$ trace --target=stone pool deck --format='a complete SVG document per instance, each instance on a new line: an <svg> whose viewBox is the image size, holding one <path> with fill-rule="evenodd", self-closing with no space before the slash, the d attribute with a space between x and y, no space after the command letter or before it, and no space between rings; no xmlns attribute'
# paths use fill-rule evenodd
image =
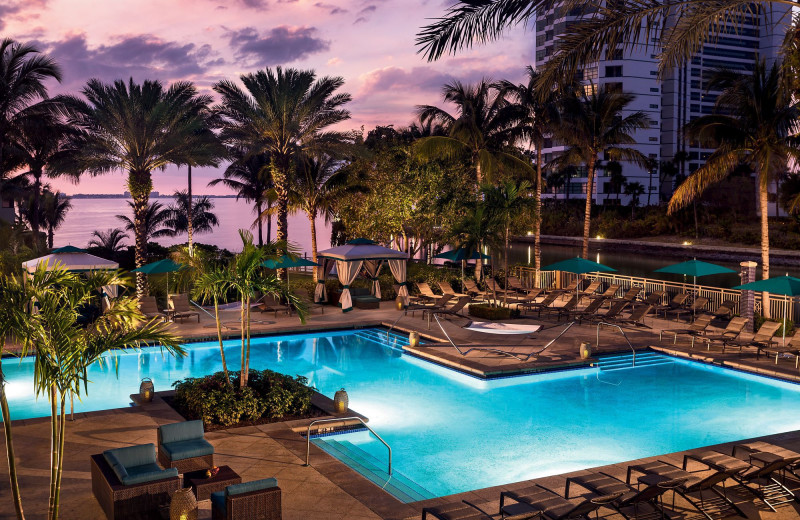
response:
<svg viewBox="0 0 800 520"><path fill-rule="evenodd" d="M423 506L464 499L483 504L490 512L496 512L500 491L517 489L535 482L563 494L565 475L552 476L413 504L402 504L337 460L312 446L312 467L304 467L305 439L286 424L276 424L231 429L206 434L216 450L215 464L232 466L246 481L276 476L283 491L283 520L353 520L376 519L395 520L418 519ZM67 456L62 493L62 519L100 519L104 516L92 494L88 457L105 449L156 441L156 429L161 424L183 420L174 410L162 403L76 415L76 420L67 425ZM26 518L45 518L49 476L49 424L46 419L14 421L14 433ZM582 363L577 353L580 341L596 342L596 326L577 326L543 354L537 362L522 365L512 358L477 352L463 358L450 346L422 346L417 354L436 358L436 362L460 364L462 370L490 373ZM790 378L799 376L793 361L782 360L776 366L773 358L756 360L754 354L721 353L718 349L692 348L686 343L658 342L657 330L684 327L680 322L647 319L653 329L632 331L630 338L635 347L664 348L677 355L702 357L704 361ZM387 303L376 311L358 310L344 314L330 307L323 315L316 310L306 326L300 326L296 318L267 314L256 316L256 320L272 323L254 323L254 333L277 333L371 326L394 322L400 313ZM785 504L774 514L752 497L735 491L731 496L752 519L778 520L800 518L798 504ZM189 339L216 339L213 320L204 316L199 323L174 324L175 331ZM7 480L7 460L0 456L0 519L14 518ZM560 325L539 333L532 347L511 347L518 339L501 337L498 346L525 354L540 348L564 326ZM617 332L602 330L600 336L600 352L629 351L628 346ZM418 315L400 320L399 325L404 331L414 330L439 337L441 333L435 323L429 331L426 323ZM449 324L445 328L458 344L486 343L486 339ZM800 452L800 431L766 437L769 441ZM599 468L623 479L629 462ZM679 499L676 507L683 518L700 518ZM681 464L683 453L657 456L646 460L661 459ZM206 501L200 503L200 518L210 519L210 504ZM238 314L234 310L226 320L235 336ZM800 482L790 477L786 484L800 494ZM608 510L602 510L600 516L622 518ZM520 453L520 457L535 457L536 453ZM5 449L4 440L0 439L0 451ZM558 323L543 320L548 327ZM132 382L132 393L138 386L138 382Z"/></svg>

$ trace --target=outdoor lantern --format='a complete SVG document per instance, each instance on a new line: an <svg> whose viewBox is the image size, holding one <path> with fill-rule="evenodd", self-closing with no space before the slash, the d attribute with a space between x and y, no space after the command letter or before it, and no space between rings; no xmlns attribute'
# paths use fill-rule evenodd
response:
<svg viewBox="0 0 800 520"><path fill-rule="evenodd" d="M402 298L398 296L397 300L396 301L396 307L398 311L402 311L404 308L404 304Z"/></svg>
<svg viewBox="0 0 800 520"><path fill-rule="evenodd" d="M587 359L591 357L592 353L591 344L588 342L582 342L580 345L580 351L579 349L581 359Z"/></svg>
<svg viewBox="0 0 800 520"><path fill-rule="evenodd" d="M191 488L185 488L175 491L172 495L169 510L169 516L170 520L197 520L197 504L195 496Z"/></svg>
<svg viewBox="0 0 800 520"><path fill-rule="evenodd" d="M335 392L334 401L334 407L335 413L345 413L349 406L349 398L347 393L344 388L342 388Z"/></svg>
<svg viewBox="0 0 800 520"><path fill-rule="evenodd" d="M419 344L420 338L419 333L414 331L409 334L409 346L414 348L418 346L419 346Z"/></svg>
<svg viewBox="0 0 800 520"><path fill-rule="evenodd" d="M139 394L142 402L150 402L153 400L154 392L154 386L150 378L144 378L141 382L139 390Z"/></svg>

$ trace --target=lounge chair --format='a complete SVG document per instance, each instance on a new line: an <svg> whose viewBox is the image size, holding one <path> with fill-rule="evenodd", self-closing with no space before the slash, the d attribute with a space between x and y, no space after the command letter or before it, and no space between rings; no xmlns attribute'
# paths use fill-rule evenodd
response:
<svg viewBox="0 0 800 520"><path fill-rule="evenodd" d="M439 506L422 508L422 520L428 520L432 518L439 520L495 520L493 516L473 503L465 500L461 502L456 502ZM530 511L525 513L517 515L510 515L504 516L504 520L532 520L541 518L541 511Z"/></svg>
<svg viewBox="0 0 800 520"><path fill-rule="evenodd" d="M693 316L705 308L709 301L707 298L701 297L697 297L689 307L685 307L667 310L665 312L665 317L668 315L674 315L676 320L680 319L682 315L689 314Z"/></svg>
<svg viewBox="0 0 800 520"><path fill-rule="evenodd" d="M622 301L618 301L612 304L608 311L602 314L598 313L588 318L590 321L603 322L612 322L616 317L620 315L623 310L631 303L627 301L623 300Z"/></svg>
<svg viewBox="0 0 800 520"><path fill-rule="evenodd" d="M622 326L627 326L651 328L651 327L645 324L644 321L646 315L650 313L653 307L652 305L644 305L634 310L628 317L624 317L620 314L613 318L611 322L612 323Z"/></svg>
<svg viewBox="0 0 800 520"><path fill-rule="evenodd" d="M158 318L166 322L167 316L159 308L155 296L143 296L139 298L139 309L145 317L151 319Z"/></svg>
<svg viewBox="0 0 800 520"><path fill-rule="evenodd" d="M580 291L581 298L590 297L595 293L600 286L601 282L597 279L590 282L589 284L584 290Z"/></svg>
<svg viewBox="0 0 800 520"><path fill-rule="evenodd" d="M505 519L512 515L517 515L539 511L543 518L550 520L563 520L587 517L591 513L602 507L612 507L613 502L620 498L623 493L619 492L604 495L584 500L578 503L573 502L540 485L535 485L515 491L505 491L500 493L500 513ZM515 502L511 504L507 504L508 499Z"/></svg>
<svg viewBox="0 0 800 520"><path fill-rule="evenodd" d="M486 282L489 292L493 294L495 298L499 298L507 294L512 295L516 292L512 290L508 290L501 288L493 278L487 278Z"/></svg>
<svg viewBox="0 0 800 520"><path fill-rule="evenodd" d="M598 298L605 299L609 299L614 298L621 286L618 284L611 284L605 291L600 294L589 295L589 297L593 299Z"/></svg>
<svg viewBox="0 0 800 520"><path fill-rule="evenodd" d="M258 302L257 308L262 312L274 312L276 318L279 311L288 314L292 311L289 306L281 302L271 294L265 294Z"/></svg>
<svg viewBox="0 0 800 520"><path fill-rule="evenodd" d="M540 288L531 288L524 296L520 295L515 297L515 302L521 305L534 302L538 297L544 293L544 289Z"/></svg>
<svg viewBox="0 0 800 520"><path fill-rule="evenodd" d="M444 309L449 302L454 298L450 295L443 295L437 298L435 302L431 304L414 304L407 306L404 310L405 314L412 313L412 316L414 316L416 311L422 311L434 309Z"/></svg>
<svg viewBox="0 0 800 520"><path fill-rule="evenodd" d="M530 288L526 288L519 278L514 276L508 276L506 279L506 289L511 290L523 294L528 292Z"/></svg>
<svg viewBox="0 0 800 520"><path fill-rule="evenodd" d="M480 298L481 300L485 300L486 292L480 289L477 285L475 281L471 279L465 279L464 282L465 289L468 294L476 298Z"/></svg>
<svg viewBox="0 0 800 520"><path fill-rule="evenodd" d="M280 520L282 516L281 491L275 478L265 479L226 486L224 490L211 493L212 520Z"/></svg>
<svg viewBox="0 0 800 520"><path fill-rule="evenodd" d="M678 293L665 305L660 305L655 308L655 312L658 317L658 313L662 313L666 316L667 311L681 308L684 304L688 298L688 294L684 293Z"/></svg>
<svg viewBox="0 0 800 520"><path fill-rule="evenodd" d="M590 318L596 314L600 309L604 302L604 298L596 298L590 301L590 302L584 309L572 311L570 314L581 323L583 319Z"/></svg>
<svg viewBox="0 0 800 520"><path fill-rule="evenodd" d="M713 315L702 315L697 318L688 328L667 330L662 330L659 335L659 341L662 341L665 334L669 334L673 335L673 344L676 344L678 335L687 335L691 337L691 346L693 349L695 338L703 335L713 319Z"/></svg>
<svg viewBox="0 0 800 520"><path fill-rule="evenodd" d="M188 294L184 293L179 294L168 294L168 307L173 314L172 317L175 320L188 318L193 316L197 317L198 324L200 320L200 313L192 308L190 303Z"/></svg>
<svg viewBox="0 0 800 520"><path fill-rule="evenodd" d="M722 343L723 353L726 344L736 339L744 329L748 322L747 318L741 317L734 317L729 322L724 330L719 334L708 334L704 337L702 339L707 342L707 349L710 349L711 343L714 342Z"/></svg>
<svg viewBox="0 0 800 520"><path fill-rule="evenodd" d="M469 296L462 296L456 300L452 307L432 308L423 309L423 319L428 318L428 328L430 328L430 319L433 314L442 317L462 316L461 312L473 299Z"/></svg>
<svg viewBox="0 0 800 520"><path fill-rule="evenodd" d="M704 477L699 477L667 462L661 461L656 461L647 463L635 464L628 467L626 483L630 484L632 475L637 472L645 476L638 478L638 483L656 483L668 481L679 481L683 478L683 482L672 488L674 492L682 496L685 500L699 511L709 520L735 514L742 517L747 518L740 508L735 504L722 492L716 486L731 478L735 471L725 471L715 470L710 474ZM708 492L715 496L707 497Z"/></svg>
<svg viewBox="0 0 800 520"><path fill-rule="evenodd" d="M570 296L571 294L575 294L578 286L578 280L574 280L568 284L565 288L558 289L554 289L550 292L553 292L563 296L566 298Z"/></svg>
<svg viewBox="0 0 800 520"><path fill-rule="evenodd" d="M644 487L636 488L606 473L599 472L567 478L565 488L565 498L569 499L571 485L577 485L597 495L608 495L614 493L623 493L620 497L609 505L615 509L626 518L640 519L662 518L666 516L658 499L669 490L684 483L686 479L678 479L648 484L644 482Z"/></svg>
<svg viewBox="0 0 800 520"><path fill-rule="evenodd" d="M453 295L451 296L457 297L470 296L464 293L459 293L454 290L449 282L443 281L445 282L437 282L438 287L439 287L443 294Z"/></svg>
<svg viewBox="0 0 800 520"><path fill-rule="evenodd" d="M736 307L736 303L731 300L724 300L719 306L716 310L711 313L714 318L732 318L734 311Z"/></svg>
<svg viewBox="0 0 800 520"><path fill-rule="evenodd" d="M740 355L743 348L751 346L757 348L757 359L762 349L770 347L774 340L773 338L782 325L780 322L765 321L754 335L747 335L747 337L738 336L735 340L728 342L726 346L738 347Z"/></svg>
<svg viewBox="0 0 800 520"><path fill-rule="evenodd" d="M318 302L314 302L307 292L303 290L293 291L294 296L302 303L309 312L313 312L314 309L319 309L323 315L326 306ZM286 306L289 307L289 312L290 314L297 309L293 304Z"/></svg>
<svg viewBox="0 0 800 520"><path fill-rule="evenodd" d="M738 457L742 454L749 456L754 453L762 452L774 454L791 461L792 465L796 466L800 459L800 453L784 448L780 446L763 441L752 441L754 442L743 443L735 445L732 450L733 457ZM789 466L788 469L794 470L797 468Z"/></svg>
<svg viewBox="0 0 800 520"><path fill-rule="evenodd" d="M609 301L612 303L623 301L626 301L630 303L633 303L640 292L641 292L642 288L638 287L634 287L632 286L625 292L621 298L614 298Z"/></svg>
<svg viewBox="0 0 800 520"><path fill-rule="evenodd" d="M800 368L800 332L796 331L794 335L786 338L785 345L782 337L774 345L765 347L761 349L767 354L771 355L775 354L775 364L778 364L778 361L781 355L792 355L795 359L795 368Z"/></svg>
<svg viewBox="0 0 800 520"><path fill-rule="evenodd" d="M537 316L541 316L542 310L549 308L561 294L553 292L548 294L539 302L530 301L520 304L520 307L524 309L537 310Z"/></svg>
<svg viewBox="0 0 800 520"><path fill-rule="evenodd" d="M553 306L545 307L540 310L540 316L542 311L546 312L548 314L556 314L558 320L560 320L562 316L568 316L577 308L579 297L575 295L571 295L573 296L562 306Z"/></svg>
<svg viewBox="0 0 800 520"><path fill-rule="evenodd" d="M183 473L211 468L213 464L214 447L204 437L204 426L202 420L195 420L164 424L157 429L158 448L158 462L163 466L169 468L177 468L179 473Z"/></svg>
<svg viewBox="0 0 800 520"><path fill-rule="evenodd" d="M683 468L687 469L689 460L698 462L714 470L722 472L730 472L732 478L763 501L772 511L776 511L775 506L795 501L795 495L772 475L789 467L795 459L783 457L773 453L747 453L749 460L758 460L759 466L736 457L730 456L714 450L706 450L687 454L684 457Z"/></svg>
<svg viewBox="0 0 800 520"><path fill-rule="evenodd" d="M663 298L666 293L663 291L654 291L647 295L648 296L639 302L635 301L632 302L633 307L636 308L636 306L643 304L646 305L652 305L654 308L660 305Z"/></svg>
<svg viewBox="0 0 800 520"><path fill-rule="evenodd" d="M419 296L415 299L421 300L425 302L435 301L438 297L432 290L428 284L424 282L418 282L415 284L418 290Z"/></svg>

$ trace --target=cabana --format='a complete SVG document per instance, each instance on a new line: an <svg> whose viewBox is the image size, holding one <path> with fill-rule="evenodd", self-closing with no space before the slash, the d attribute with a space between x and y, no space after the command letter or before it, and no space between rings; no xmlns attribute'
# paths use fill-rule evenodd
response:
<svg viewBox="0 0 800 520"><path fill-rule="evenodd" d="M325 281L335 263L339 281L344 286L340 300L343 313L352 310L352 299L349 287L363 269L364 275L373 281L371 292L377 299L381 297L378 276L384 261L388 264L393 276L400 286L398 293L404 304L408 304L409 295L407 287L406 276L408 254L403 252L381 246L370 240L364 239L355 239L343 245L322 251L317 254L320 275L315 292L315 302L323 302L327 300Z"/></svg>
<svg viewBox="0 0 800 520"><path fill-rule="evenodd" d="M40 264L46 264L48 270L53 270L57 266L68 271L77 272L86 272L102 270L116 270L120 267L118 263L92 255L81 249L71 246L67 246L53 250L51 254L24 262L22 263L22 267L30 277ZM117 285L112 286L107 286L102 288L103 292L112 297L117 296Z"/></svg>

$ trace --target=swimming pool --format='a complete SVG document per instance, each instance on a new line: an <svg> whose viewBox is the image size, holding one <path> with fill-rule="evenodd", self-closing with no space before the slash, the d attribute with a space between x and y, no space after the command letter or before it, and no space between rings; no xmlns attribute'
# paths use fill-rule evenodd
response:
<svg viewBox="0 0 800 520"><path fill-rule="evenodd" d="M348 391L351 407L370 418L369 424L393 447L396 488L414 487L406 494L387 488L405 501L459 492L750 437L800 429L800 386L655 354L641 356L635 369L611 370L624 366L625 359L604 361L606 370L586 369L484 381L408 356L384 341L386 331L366 330L253 339L252 367L306 376L321 392L329 396L343 386ZM84 402L76 404L76 412L127 405L142 377L152 377L157 389L167 389L175 379L218 371L219 346L215 343L188 344L189 356L179 361L151 351L113 356L104 367L93 367L89 377L94 381ZM386 463L386 448L363 432L317 438L314 442L367 473ZM47 401L31 399L32 369L29 361L4 360L12 418L47 415ZM238 363L238 341L226 342L231 367ZM403 341L399 336L390 341L396 346Z"/></svg>

